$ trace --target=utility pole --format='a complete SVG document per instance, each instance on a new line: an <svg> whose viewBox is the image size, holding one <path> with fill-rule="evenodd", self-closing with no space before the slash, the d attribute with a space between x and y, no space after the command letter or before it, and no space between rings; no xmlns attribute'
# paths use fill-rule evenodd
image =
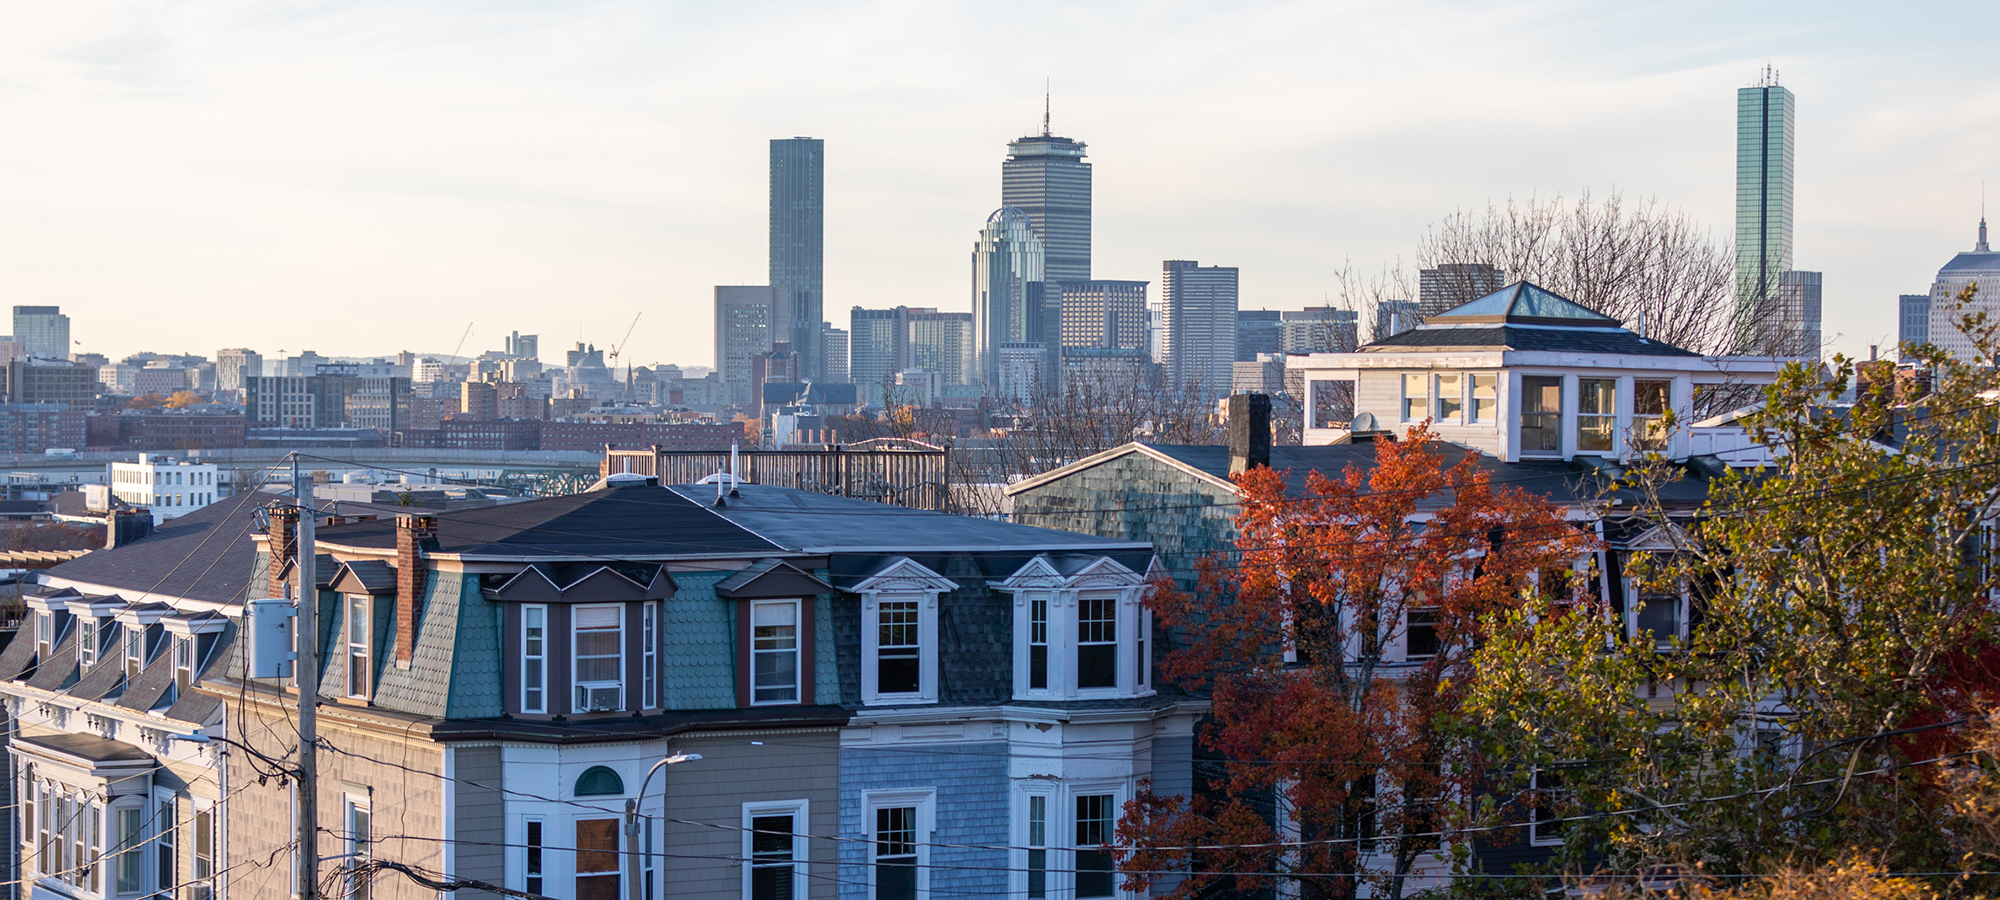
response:
<svg viewBox="0 0 2000 900"><path fill-rule="evenodd" d="M299 758L297 788L299 863L297 900L318 900L318 868L316 770L316 712L318 676L316 561L313 490L310 474L302 473L299 454L292 454L294 495L299 514L297 528L297 560L294 568L297 603L295 638L297 647L294 668L298 697Z"/></svg>

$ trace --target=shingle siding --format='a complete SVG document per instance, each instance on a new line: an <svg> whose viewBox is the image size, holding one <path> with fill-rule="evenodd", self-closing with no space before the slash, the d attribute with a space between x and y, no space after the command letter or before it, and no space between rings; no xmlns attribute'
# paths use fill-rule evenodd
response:
<svg viewBox="0 0 2000 900"><path fill-rule="evenodd" d="M1008 747L1003 741L971 744L933 745L917 748L850 747L841 749L841 836L852 839L840 842L840 896L845 900L861 900L869 896L870 823L865 821L867 793L877 791L934 790L935 836L918 838L940 845L977 844L993 847L1010 846L1010 786L1008 778ZM929 885L932 897L1004 895L1010 863L1006 851L935 846L930 849Z"/></svg>
<svg viewBox="0 0 2000 900"><path fill-rule="evenodd" d="M1133 452L1022 492L1014 497L1014 519L1023 524L1083 533L1107 538L1151 542L1169 574L1185 587L1193 585L1195 560L1208 554L1230 550L1235 534L1233 520L1238 510L1235 493L1141 452Z"/></svg>
<svg viewBox="0 0 2000 900"><path fill-rule="evenodd" d="M676 573L679 590L665 605L666 708L674 710L729 708L736 707L735 603L715 595L715 585L732 573Z"/></svg>

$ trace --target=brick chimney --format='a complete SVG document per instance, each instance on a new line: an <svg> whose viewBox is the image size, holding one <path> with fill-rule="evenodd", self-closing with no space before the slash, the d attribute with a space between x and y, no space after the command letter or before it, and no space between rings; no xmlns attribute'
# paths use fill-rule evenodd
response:
<svg viewBox="0 0 2000 900"><path fill-rule="evenodd" d="M430 516L399 515L396 519L397 555L395 660L398 666L407 668L413 657L417 609L427 583L427 574L423 553L436 545L437 519Z"/></svg>
<svg viewBox="0 0 2000 900"><path fill-rule="evenodd" d="M1270 416L1270 396L1259 393L1230 395L1227 402L1227 429L1229 453L1229 474L1236 475L1253 468L1270 467L1272 438Z"/></svg>
<svg viewBox="0 0 2000 900"><path fill-rule="evenodd" d="M287 505L282 501L275 501L268 507L269 519L267 547L269 551L269 594L273 597L283 596L281 585L285 567L296 554L298 509Z"/></svg>

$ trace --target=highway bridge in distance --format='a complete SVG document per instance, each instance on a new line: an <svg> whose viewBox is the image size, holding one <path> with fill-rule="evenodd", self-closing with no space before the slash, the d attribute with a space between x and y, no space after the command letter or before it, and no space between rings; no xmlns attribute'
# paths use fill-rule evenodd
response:
<svg viewBox="0 0 2000 900"><path fill-rule="evenodd" d="M300 468L322 481L340 482L350 473L369 474L377 483L398 481L456 483L514 487L529 493L564 494L578 491L596 479L603 454L584 451L502 451L401 448L300 448ZM66 486L105 483L110 462L139 462L139 451L88 451L69 454L0 454L0 472L5 472L9 497L26 491L59 490ZM174 459L217 466L221 481L230 486L259 482L289 482L291 469L290 450L275 448L236 448L150 453L151 460Z"/></svg>

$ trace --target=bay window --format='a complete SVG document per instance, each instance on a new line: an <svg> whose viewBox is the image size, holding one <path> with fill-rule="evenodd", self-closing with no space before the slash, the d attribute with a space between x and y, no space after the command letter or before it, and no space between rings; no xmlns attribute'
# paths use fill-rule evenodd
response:
<svg viewBox="0 0 2000 900"><path fill-rule="evenodd" d="M1065 577L1045 557L1037 557L996 587L1014 595L1014 693L1022 699L1075 699L1080 697L1141 696L1151 691L1151 615L1143 603L1146 587L1143 578L1106 556L1081 566L1081 570Z"/></svg>
<svg viewBox="0 0 2000 900"><path fill-rule="evenodd" d="M1078 608L1078 628L1076 650L1076 675L1078 689L1117 688L1118 626L1117 595L1081 596Z"/></svg>
<svg viewBox="0 0 2000 900"><path fill-rule="evenodd" d="M615 605L577 606L573 611L572 670L575 696L574 711L579 713L623 710L622 680L624 671L623 606Z"/></svg>
<svg viewBox="0 0 2000 900"><path fill-rule="evenodd" d="M1078 898L1114 897L1117 879L1112 851L1108 847L1113 841L1113 829L1116 817L1116 794L1080 794L1074 797L1075 814L1074 829L1074 896Z"/></svg>
<svg viewBox="0 0 2000 900"><path fill-rule="evenodd" d="M547 683L547 606L523 606L522 618L523 662L522 666L521 709L523 713L547 713L546 699Z"/></svg>

